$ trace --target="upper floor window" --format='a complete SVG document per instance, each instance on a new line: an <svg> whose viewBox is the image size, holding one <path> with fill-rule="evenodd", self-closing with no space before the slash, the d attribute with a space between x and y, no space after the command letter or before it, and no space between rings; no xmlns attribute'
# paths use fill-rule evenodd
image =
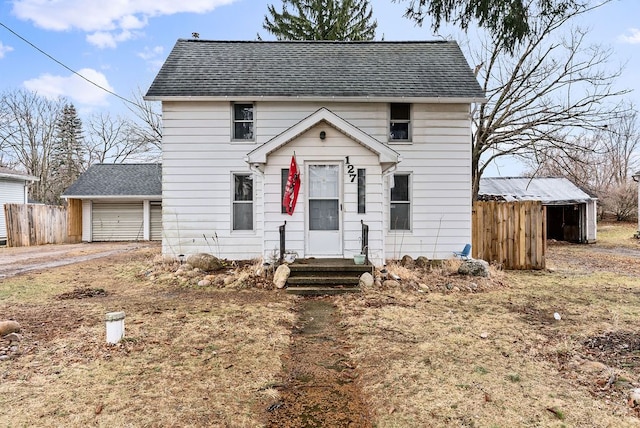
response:
<svg viewBox="0 0 640 428"><path fill-rule="evenodd" d="M254 140L254 105L250 103L235 103L233 106L233 140Z"/></svg>
<svg viewBox="0 0 640 428"><path fill-rule="evenodd" d="M410 104L402 103L392 103L390 106L390 116L389 139L391 141L411 141L410 126L411 120L410 116L411 112Z"/></svg>

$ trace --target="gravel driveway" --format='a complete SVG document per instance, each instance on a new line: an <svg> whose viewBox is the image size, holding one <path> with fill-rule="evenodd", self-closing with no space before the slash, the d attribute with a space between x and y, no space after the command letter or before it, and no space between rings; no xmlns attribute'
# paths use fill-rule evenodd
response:
<svg viewBox="0 0 640 428"><path fill-rule="evenodd" d="M159 242L102 242L100 243L88 243L38 246L30 247L0 247L0 279L17 275L22 273L66 265L99 258L147 247L161 246Z"/></svg>

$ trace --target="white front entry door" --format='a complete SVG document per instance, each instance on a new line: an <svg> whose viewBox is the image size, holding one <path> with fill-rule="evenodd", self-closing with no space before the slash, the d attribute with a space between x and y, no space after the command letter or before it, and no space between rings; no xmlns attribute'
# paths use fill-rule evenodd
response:
<svg viewBox="0 0 640 428"><path fill-rule="evenodd" d="M341 164L336 163L332 164L309 164L307 171L308 183L306 255L320 257L342 257L342 220L341 213L342 209L341 190Z"/></svg>

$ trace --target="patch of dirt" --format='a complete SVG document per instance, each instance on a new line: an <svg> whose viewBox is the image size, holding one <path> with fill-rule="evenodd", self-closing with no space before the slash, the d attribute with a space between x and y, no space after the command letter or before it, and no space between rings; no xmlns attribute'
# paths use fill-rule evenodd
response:
<svg viewBox="0 0 640 428"><path fill-rule="evenodd" d="M78 288L73 291L61 294L57 296L57 299L62 300L77 299L81 299L95 297L102 297L108 294L103 288Z"/></svg>
<svg viewBox="0 0 640 428"><path fill-rule="evenodd" d="M613 367L630 368L636 369L640 367L640 333L627 331L612 331L599 336L591 337L586 340L582 344L586 353L592 358Z"/></svg>
<svg viewBox="0 0 640 428"><path fill-rule="evenodd" d="M280 400L268 406L268 427L288 428L301 427L340 427L363 428L371 427L370 416L357 381L357 371L347 355L350 348L343 333L338 326L334 305L329 298L314 298L305 300L301 303L299 324L294 331L290 352L282 357L285 372L283 384L280 388Z"/></svg>

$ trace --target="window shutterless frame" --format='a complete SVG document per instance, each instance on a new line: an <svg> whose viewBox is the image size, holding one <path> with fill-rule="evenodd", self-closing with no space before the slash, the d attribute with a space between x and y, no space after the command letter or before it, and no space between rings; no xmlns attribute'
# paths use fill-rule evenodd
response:
<svg viewBox="0 0 640 428"><path fill-rule="evenodd" d="M231 133L233 141L255 141L255 105L252 103L231 103L232 115L232 126Z"/></svg>
<svg viewBox="0 0 640 428"><path fill-rule="evenodd" d="M232 173L231 182L231 194L232 206L231 219L233 231L254 231L254 178L252 173Z"/></svg>
<svg viewBox="0 0 640 428"><path fill-rule="evenodd" d="M390 188L389 221L389 229L392 231L411 231L411 173L398 173L393 175L393 187Z"/></svg>
<svg viewBox="0 0 640 428"><path fill-rule="evenodd" d="M389 142L402 143L406 143L411 142L412 136L411 119L412 109L412 105L407 103L391 103L389 106Z"/></svg>

